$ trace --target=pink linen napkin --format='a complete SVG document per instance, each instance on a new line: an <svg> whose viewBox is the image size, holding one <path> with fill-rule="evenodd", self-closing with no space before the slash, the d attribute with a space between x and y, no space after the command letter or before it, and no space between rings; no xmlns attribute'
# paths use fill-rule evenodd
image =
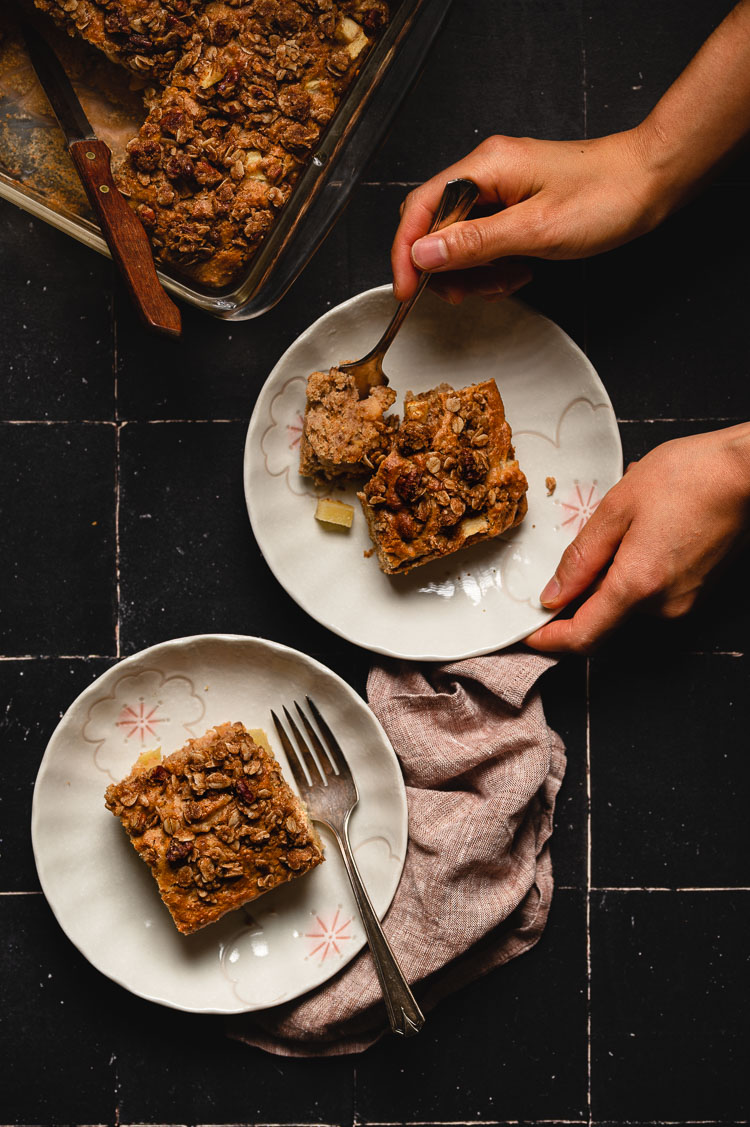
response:
<svg viewBox="0 0 750 1127"><path fill-rule="evenodd" d="M403 768L409 812L409 840L402 878L384 922L385 933L423 1010L427 1013L443 996L534 946L544 929L554 885L549 847L555 801L565 770L565 749L559 737L546 726L537 680L555 660L520 649L426 668L397 662L373 666L367 684L368 701L394 746ZM388 1030L384 1003L367 947L348 966L319 989L292 1002L229 1021L229 1035L273 1053L290 1056L338 1055L363 1051Z"/></svg>

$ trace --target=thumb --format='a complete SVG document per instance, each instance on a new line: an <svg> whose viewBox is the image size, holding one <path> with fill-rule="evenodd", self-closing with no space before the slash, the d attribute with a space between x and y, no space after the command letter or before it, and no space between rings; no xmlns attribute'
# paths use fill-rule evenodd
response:
<svg viewBox="0 0 750 1127"><path fill-rule="evenodd" d="M630 524L630 518L624 509L607 502L605 497L587 523L563 553L555 573L540 595L541 604L550 609L559 610L587 589L613 558Z"/></svg>
<svg viewBox="0 0 750 1127"><path fill-rule="evenodd" d="M412 262L419 270L434 271L457 270L484 265L497 259L512 255L544 257L549 247L538 205L529 199L490 216L459 222L416 240L411 249Z"/></svg>

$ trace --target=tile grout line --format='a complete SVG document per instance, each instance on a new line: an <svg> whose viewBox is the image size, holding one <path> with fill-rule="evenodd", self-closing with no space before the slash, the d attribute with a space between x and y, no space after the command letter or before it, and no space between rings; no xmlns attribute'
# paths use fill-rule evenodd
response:
<svg viewBox="0 0 750 1127"><path fill-rule="evenodd" d="M591 1007L591 869L592 836L591 823L591 749L590 726L590 682L591 662L587 656L585 668L586 740L586 886L585 913L586 947L586 1073L587 1077L586 1106L588 1126L592 1125L592 1065L591 1034L592 1030ZM588 82L586 41L584 33L584 12L582 2L580 7L581 25L581 69L583 132L584 139L588 139ZM582 283L583 319L583 351L588 357L589 331L588 264L584 259Z"/></svg>
<svg viewBox="0 0 750 1127"><path fill-rule="evenodd" d="M1 419L0 425L19 426L72 426L70 425L117 427L128 424L152 426L165 425L193 425L222 424L247 425L247 416L228 418L163 418L159 419L139 418L109 420L105 419ZM702 416L631 418L616 416L617 424L634 425L644 425L693 423L706 424L732 424L744 421L741 416ZM587 353L587 324L584 324L583 352ZM586 265L584 261L583 268L585 275Z"/></svg>
<svg viewBox="0 0 750 1127"><path fill-rule="evenodd" d="M71 661L106 660L111 660L118 655L112 654L57 654L32 654L0 655L0 662L29 661L44 661L48 660Z"/></svg>
<svg viewBox="0 0 750 1127"><path fill-rule="evenodd" d="M585 41L583 34L583 28L581 28L581 34L582 98L583 130L583 138L588 140L588 101L587 78L587 57ZM581 16L583 16L583 5L581 5Z"/></svg>
<svg viewBox="0 0 750 1127"><path fill-rule="evenodd" d="M114 632L115 654L118 660L121 656L120 619L121 617L120 554L119 534L120 530L120 477L121 431L122 425L119 409L118 350L118 338L115 293L113 289L112 302L112 328L113 340L112 363L113 387L113 411L115 426L114 504L114 571L115 593L115 613Z"/></svg>
<svg viewBox="0 0 750 1127"><path fill-rule="evenodd" d="M661 892L672 893L706 893L729 892L750 892L750 887L746 886L626 886L622 887L612 886L593 886L591 891L600 892L612 892L629 893L634 892L657 893Z"/></svg>
<svg viewBox="0 0 750 1127"><path fill-rule="evenodd" d="M414 1121L402 1119L394 1121L368 1120L368 1127L525 1127L560 1124L581 1126L582 1119L483 1120L485 1119L442 1121L434 1118L429 1120ZM735 1127L738 1120L672 1120L661 1119L657 1121L649 1120L638 1121L642 1127L720 1127ZM285 1123L277 1122L258 1121L253 1127L338 1127L329 1123L293 1121ZM234 1124L204 1124L196 1127L235 1127ZM603 1126L611 1121L594 1121L593 1127ZM141 1127L141 1125L125 1124L122 1127ZM160 1125L154 1127L175 1127L175 1125ZM93 1127L107 1127L107 1124L98 1124Z"/></svg>
<svg viewBox="0 0 750 1127"><path fill-rule="evenodd" d="M120 524L121 438L122 422L120 416L119 393L119 351L116 288L113 283L112 296L112 365L113 387L113 414L115 426L114 499L114 562L115 610L114 633L115 655L118 660L121 656L121 596L120 573ZM114 1068L114 1078L113 1093L114 1107L113 1124L118 1127L121 1121L121 1087L116 1053L112 1052L109 1065Z"/></svg>
<svg viewBox="0 0 750 1127"><path fill-rule="evenodd" d="M709 894L722 893L750 893L750 886L601 886L591 886L591 893L663 893L676 894L699 893ZM36 888L26 890L0 890L0 897L7 896L26 896L41 895L41 891ZM566 891L580 891L574 886L557 885L555 889L559 892Z"/></svg>
<svg viewBox="0 0 750 1127"><path fill-rule="evenodd" d="M592 1027L591 1004L592 999L591 982L591 902L592 880L592 828L591 807L592 803L591 776L591 735L590 712L590 682L591 662L587 657L585 678L586 692L586 834L587 838L586 859L586 898L585 917L586 939L586 1030L587 1052L587 1115L589 1127L592 1123L592 1060L591 1039Z"/></svg>
<svg viewBox="0 0 750 1127"><path fill-rule="evenodd" d="M127 424L136 425L157 426L161 425L220 424L248 425L248 416L232 418L186 418L142 419L138 418L126 419L119 417L115 419L13 419L0 420L0 425L19 426L68 426L83 425L111 427L116 429ZM725 420L707 420L711 421L727 421Z"/></svg>
<svg viewBox="0 0 750 1127"><path fill-rule="evenodd" d="M372 187L391 187L408 188L412 189L420 186L425 182L421 180L409 181L379 181L361 181L358 186L363 188Z"/></svg>
<svg viewBox="0 0 750 1127"><path fill-rule="evenodd" d="M357 1067L355 1062L352 1067L352 1104L351 1127L360 1127L362 1122L359 1117L357 1111L357 1083L358 1079L357 1074Z"/></svg>
<svg viewBox="0 0 750 1127"><path fill-rule="evenodd" d="M120 468L121 446L121 434L122 424L118 422L115 441L115 483L114 532L115 536L114 555L115 603L115 655L117 659L121 659L121 582L120 559L120 491L121 479Z"/></svg>
<svg viewBox="0 0 750 1127"><path fill-rule="evenodd" d="M617 416L617 422L621 424L638 425L668 423L732 423L738 421L739 416L722 416L700 417L693 416L677 417L655 417L639 419L640 418L626 418Z"/></svg>

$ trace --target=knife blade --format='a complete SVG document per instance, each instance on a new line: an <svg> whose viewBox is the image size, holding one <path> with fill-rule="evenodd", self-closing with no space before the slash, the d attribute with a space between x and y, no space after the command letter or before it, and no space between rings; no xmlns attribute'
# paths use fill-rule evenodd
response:
<svg viewBox="0 0 750 1127"><path fill-rule="evenodd" d="M167 294L158 278L148 237L141 223L115 185L111 169L111 152L105 143L97 138L66 73L55 53L41 33L25 18L19 22L33 67L66 139L67 147L114 260L144 323L151 328L174 337L181 334L181 312Z"/></svg>

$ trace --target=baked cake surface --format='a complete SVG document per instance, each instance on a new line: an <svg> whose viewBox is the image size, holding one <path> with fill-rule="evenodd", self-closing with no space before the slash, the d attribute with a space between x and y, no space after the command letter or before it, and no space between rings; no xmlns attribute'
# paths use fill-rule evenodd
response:
<svg viewBox="0 0 750 1127"><path fill-rule="evenodd" d="M386 0L168 0L35 0L37 6L144 79L147 115L137 137L128 144L128 157L114 173L119 190L128 198L148 232L156 258L203 285L216 288L229 284L241 273L276 220L312 150L375 37L388 20Z"/></svg>
<svg viewBox="0 0 750 1127"><path fill-rule="evenodd" d="M195 11L201 6L199 0L34 0L36 7L48 13L72 34L78 34L93 46L102 51L114 62L127 67L144 78L157 80L168 75L195 35Z"/></svg>
<svg viewBox="0 0 750 1127"><path fill-rule="evenodd" d="M414 567L451 554L464 547L487 540L520 523L527 510L527 481L517 462L500 394L493 379L456 391L447 385L417 396L407 397L403 423L395 437L395 444L359 495L381 569L388 574L403 573Z"/></svg>
<svg viewBox="0 0 750 1127"><path fill-rule="evenodd" d="M119 818L138 854L150 867L161 896L180 932L190 934L275 887L306 873L324 860L321 842L302 804L282 777L280 767L261 732L249 732L241 723L225 723L212 729L162 760L159 751L143 754L125 779L106 788L105 806Z"/></svg>
<svg viewBox="0 0 750 1127"><path fill-rule="evenodd" d="M396 398L396 391L385 385L372 388L368 397L361 401L352 374L333 368L328 372L314 372L308 377L305 415L300 447L300 474L327 480L371 474L390 448L398 421L398 416L387 416L386 412Z"/></svg>

